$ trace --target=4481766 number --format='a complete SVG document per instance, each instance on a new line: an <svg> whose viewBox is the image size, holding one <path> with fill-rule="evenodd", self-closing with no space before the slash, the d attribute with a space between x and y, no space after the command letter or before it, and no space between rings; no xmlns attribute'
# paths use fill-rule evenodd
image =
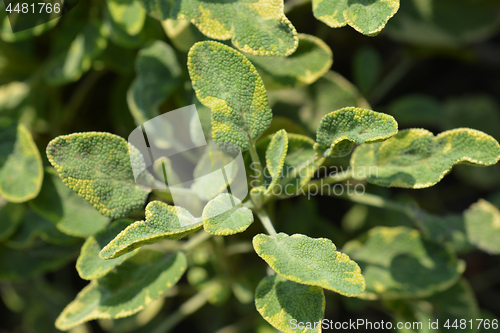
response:
<svg viewBox="0 0 500 333"><path fill-rule="evenodd" d="M12 2L7 6L6 11L9 13L15 12L20 13L52 13L52 12L56 13L60 13L62 5L61 3L57 3L53 4L51 3L39 2L38 4L32 3L31 4L25 3L17 3L12 9Z"/></svg>
<svg viewBox="0 0 500 333"><path fill-rule="evenodd" d="M447 329L465 329L467 328L474 329L474 326L477 326L477 330L482 328L487 330L491 329L498 330L499 326L498 319L492 319L494 320L486 319L476 319L474 324L473 318L469 320L463 319L455 319L452 323L449 318L445 323L444 326Z"/></svg>

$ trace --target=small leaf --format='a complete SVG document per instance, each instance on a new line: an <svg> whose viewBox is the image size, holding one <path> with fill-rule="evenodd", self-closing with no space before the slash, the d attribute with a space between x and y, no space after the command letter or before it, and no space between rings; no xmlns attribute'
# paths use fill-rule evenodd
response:
<svg viewBox="0 0 500 333"><path fill-rule="evenodd" d="M313 0L313 12L315 17L329 26L333 28L341 27L348 24L359 32L369 36L377 35L384 27L388 20L399 10L399 0L373 0L369 1L353 0Z"/></svg>
<svg viewBox="0 0 500 333"><path fill-rule="evenodd" d="M146 48L140 50L136 59L135 64L137 76L132 83L127 95L127 101L132 114L137 125L141 125L145 122L159 115L159 105L166 100L178 85L181 73L181 69L179 65L174 51L171 46L162 41L158 40Z"/></svg>
<svg viewBox="0 0 500 333"><path fill-rule="evenodd" d="M216 197L207 203L207 204L203 210L202 218L205 231L215 235L225 236L243 232L253 223L254 219L252 212L250 209L241 206L241 201L237 198L228 193L221 193Z"/></svg>
<svg viewBox="0 0 500 333"><path fill-rule="evenodd" d="M137 255L132 257L102 278L90 282L62 312L56 321L55 326L61 330L67 330L80 324L95 319L115 319L129 316L143 309L150 303L160 297L168 289L177 283L184 273L187 267L187 261L185 255L181 252L177 252L167 257L162 253L154 251L142 251Z"/></svg>
<svg viewBox="0 0 500 333"><path fill-rule="evenodd" d="M0 206L0 242L5 240L9 238L16 230L23 219L24 209L23 205L19 204L9 203L5 203Z"/></svg>
<svg viewBox="0 0 500 333"><path fill-rule="evenodd" d="M64 183L54 169L47 167L45 171L44 179L40 193L36 198L30 201L30 205L42 216L51 221L56 225L57 229L66 234L78 237L88 237L103 229L110 220L99 213L93 206L67 186Z"/></svg>
<svg viewBox="0 0 500 333"><path fill-rule="evenodd" d="M255 65L263 80L267 89L271 89L290 88L313 83L320 77L324 75L330 68L333 62L333 55L331 49L320 39L314 36L305 34L298 34L299 41L299 45L296 51L292 54L286 57L264 57L249 55L248 59Z"/></svg>
<svg viewBox="0 0 500 333"><path fill-rule="evenodd" d="M253 65L239 52L227 46L216 42L207 41L197 43L191 48L188 58L188 68L195 91L200 102L212 110L212 118L213 138L215 142L239 147L243 151L248 149L252 141L256 140L266 128L270 125L272 114L268 105L266 92L262 81Z"/></svg>
<svg viewBox="0 0 500 333"><path fill-rule="evenodd" d="M137 185L134 179L133 169L138 170L145 170L144 159L138 150L122 138L112 134L101 132L88 132L60 136L52 140L47 147L47 155L50 162L55 168L61 177L64 183L93 205L102 215L113 218L119 218L143 206L150 191ZM147 174L148 178L153 176Z"/></svg>
<svg viewBox="0 0 500 333"><path fill-rule="evenodd" d="M357 148L351 157L351 166L356 169L371 170L363 173L367 181L380 186L410 188L424 188L432 186L439 182L451 169L455 164L463 163L486 166L494 164L500 159L500 146L497 141L487 134L476 130L465 128L461 128L443 132L436 136L424 129L410 129L401 131L393 137L383 142L365 144Z"/></svg>
<svg viewBox="0 0 500 333"><path fill-rule="evenodd" d="M122 219L113 222L104 230L88 238L83 245L79 256L76 263L76 268L81 278L87 280L91 280L99 278L105 275L115 267L121 264L130 257L136 254L138 250L130 252L116 259L103 260L99 257L99 253L103 247L107 245L112 240L123 230L133 222L133 220L126 219Z"/></svg>
<svg viewBox="0 0 500 333"><path fill-rule="evenodd" d="M365 282L359 266L346 255L336 251L336 247L330 240L323 238L310 238L304 235L297 234L290 236L280 233L274 237L258 233L253 239L253 246L258 255L268 263L271 268L286 279L303 284L325 288L349 297L358 295L365 290Z"/></svg>
<svg viewBox="0 0 500 333"><path fill-rule="evenodd" d="M0 118L0 195L9 201L18 203L27 201L37 196L40 190L43 179L43 170L41 156L31 134L25 126L17 123L7 118Z"/></svg>
<svg viewBox="0 0 500 333"><path fill-rule="evenodd" d="M275 274L275 275L265 277L258 285L255 294L255 303L257 309L264 319L277 329L283 332L291 333L300 332L321 332L321 324L324 316L325 304L325 296L322 288L295 283ZM309 323L314 327L311 329L293 329L291 323Z"/></svg>
<svg viewBox="0 0 500 333"><path fill-rule="evenodd" d="M138 1L134 0L108 0L106 2L111 16L116 23L130 35L134 36L138 34L142 29L146 16L146 12L144 8Z"/></svg>
<svg viewBox="0 0 500 333"><path fill-rule="evenodd" d="M171 206L165 203L158 201L151 201L146 208L146 221L138 221L130 225L120 233L102 249L99 255L102 259L113 259L131 251L144 245L152 244L164 239L179 239L196 230L202 227L202 222L196 219L184 208L177 206Z"/></svg>
<svg viewBox="0 0 500 333"><path fill-rule="evenodd" d="M344 246L343 250L360 265L366 280L366 292L359 297L372 300L380 298L385 299L416 298L429 296L437 292L445 290L456 282L465 268L465 263L457 258L452 251L440 245L423 240L420 233L416 230L405 227L375 227L365 234L356 239L349 242Z"/></svg>
<svg viewBox="0 0 500 333"><path fill-rule="evenodd" d="M472 205L464 212L465 224L465 228L467 233L467 237L470 242L482 250L492 254L500 254L500 244L498 240L500 239L500 212L496 206L481 198L478 202Z"/></svg>
<svg viewBox="0 0 500 333"><path fill-rule="evenodd" d="M394 118L388 115L365 109L351 107L341 109L328 114L321 121L317 131L317 144L314 148L324 156L339 157L348 155L351 151L354 143L359 145L366 142L371 142L388 138L396 134L398 129L397 123Z"/></svg>
<svg viewBox="0 0 500 333"><path fill-rule="evenodd" d="M266 153L266 166L268 171L272 178L271 182L268 186L268 190L271 191L275 184L279 183L283 169L288 148L288 138L287 134L285 130L279 130L273 137L267 148Z"/></svg>

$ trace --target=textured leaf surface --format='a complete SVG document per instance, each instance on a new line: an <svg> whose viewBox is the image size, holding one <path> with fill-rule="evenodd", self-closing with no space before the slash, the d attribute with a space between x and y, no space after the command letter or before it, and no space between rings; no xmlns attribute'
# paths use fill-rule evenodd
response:
<svg viewBox="0 0 500 333"><path fill-rule="evenodd" d="M192 232L202 227L203 222L197 220L184 208L177 206L171 206L165 203L158 201L151 201L146 208L146 221L138 221L130 225L121 232L103 248L99 255L103 259L112 259L120 256L144 245L155 243L164 239L179 239Z"/></svg>
<svg viewBox="0 0 500 333"><path fill-rule="evenodd" d="M359 32L370 36L377 35L384 27L388 21L399 9L399 0L372 0L368 1L360 0L313 0L313 12L315 17L329 26L333 28L341 27L348 24Z"/></svg>
<svg viewBox="0 0 500 333"><path fill-rule="evenodd" d="M366 142L370 142L388 138L396 134L398 130L398 125L394 118L388 115L369 110L351 107L353 108L344 108L330 113L323 118L320 123L317 130L317 144L314 148L324 156L339 157L348 155L351 151L354 143L359 145Z"/></svg>
<svg viewBox="0 0 500 333"><path fill-rule="evenodd" d="M492 254L500 254L500 212L497 207L485 200L481 199L464 212L465 226L468 240L480 249Z"/></svg>
<svg viewBox="0 0 500 333"><path fill-rule="evenodd" d="M336 247L330 240L323 238L310 238L304 235L297 234L290 236L280 233L274 237L258 233L253 239L253 246L258 255L268 263L271 268L286 279L303 284L325 288L349 297L358 295L365 290L365 280L358 265L346 255L336 251Z"/></svg>
<svg viewBox="0 0 500 333"><path fill-rule="evenodd" d="M276 274L267 277L262 280L257 287L255 294L255 304L257 309L264 319L277 329L283 332L291 333L300 332L321 332L321 327L320 322L323 320L325 307L325 296L322 288L300 284L286 279ZM316 329L293 329L291 323L293 319L297 322L316 324Z"/></svg>
<svg viewBox="0 0 500 333"><path fill-rule="evenodd" d="M106 2L110 13L112 18L118 25L130 35L137 35L141 30L144 24L146 16L146 12L144 8L138 1L134 0L108 0Z"/></svg>
<svg viewBox="0 0 500 333"><path fill-rule="evenodd" d="M98 132L89 132L60 136L52 140L47 147L47 155L49 160L58 172L64 183L93 205L104 216L115 218L121 217L143 206L150 190L140 187L135 183L132 164L136 170L143 170L145 167L143 158L139 151L122 138L108 133Z"/></svg>
<svg viewBox="0 0 500 333"><path fill-rule="evenodd" d="M127 317L141 310L150 303L158 298L168 289L176 284L186 270L187 264L185 255L181 252L177 252L167 258L163 253L153 251L144 251L131 258L103 277L88 284L64 310L56 321L56 327L61 330L67 330L84 322L96 319L113 319Z"/></svg>
<svg viewBox="0 0 500 333"><path fill-rule="evenodd" d="M286 57L270 57L248 56L248 59L255 65L263 80L267 89L280 88L287 88L310 84L314 82L329 70L333 62L333 55L331 49L320 39L312 35L298 34L299 45L296 51L292 54Z"/></svg>
<svg viewBox="0 0 500 333"><path fill-rule="evenodd" d="M279 183L283 169L288 148L288 136L285 130L279 130L273 137L266 150L266 168L272 179L270 184L268 186L268 190L271 191L275 184Z"/></svg>
<svg viewBox="0 0 500 333"><path fill-rule="evenodd" d="M174 51L171 46L162 41L155 41L152 45L140 50L136 59L135 64L137 75L130 88L127 94L127 99L129 107L137 125L140 125L158 115L159 115L159 105L168 98L179 82L181 71Z"/></svg>
<svg viewBox="0 0 500 333"><path fill-rule="evenodd" d="M411 188L424 188L432 186L439 182L451 169L456 163L464 163L485 166L495 164L500 158L500 146L497 141L490 136L480 131L463 128L443 132L436 136L424 129L412 129L401 131L393 137L383 142L365 144L357 148L351 158L351 165L355 168L373 168L377 172L370 172L367 178L368 182L381 186Z"/></svg>
<svg viewBox="0 0 500 333"><path fill-rule="evenodd" d="M251 141L256 140L265 129L270 125L272 114L268 105L266 92L262 81L254 66L239 52L220 43L207 41L195 44L189 52L188 65L190 76L199 101L212 110L212 118L213 138L215 142L235 146L247 151Z"/></svg>
<svg viewBox="0 0 500 333"><path fill-rule="evenodd" d="M254 219L252 212L250 209L241 206L241 201L237 198L228 193L221 193L215 198L208 202L203 211L202 217L204 229L211 234L225 236L243 232L253 223Z"/></svg>
<svg viewBox="0 0 500 333"><path fill-rule="evenodd" d="M46 168L44 179L40 193L36 198L30 201L31 206L41 215L56 224L57 228L66 234L79 237L88 237L103 229L110 220L98 212L95 208L67 186L63 182L55 170L51 168Z"/></svg>
<svg viewBox="0 0 500 333"><path fill-rule="evenodd" d="M446 289L455 283L465 268L464 262L457 259L451 251L437 244L424 241L418 231L404 227L377 227L372 229L366 234L349 242L342 249L359 264L366 280L366 292L360 296L367 299L393 299L413 297L425 297Z"/></svg>
<svg viewBox="0 0 500 333"><path fill-rule="evenodd" d="M138 250L130 252L118 258L106 260L100 258L99 253L103 247L107 245L112 240L123 230L133 222L133 220L126 219L122 219L113 222L104 230L99 232L93 236L88 237L82 247L81 251L76 263L76 268L81 278L87 280L91 280L99 278L105 275L115 267L119 265L132 256L136 254Z"/></svg>
<svg viewBox="0 0 500 333"><path fill-rule="evenodd" d="M0 118L0 195L9 201L14 202L24 202L37 196L40 190L43 179L43 172L41 156L29 131L24 125L14 122L7 118Z"/></svg>
<svg viewBox="0 0 500 333"><path fill-rule="evenodd" d="M189 20L205 35L213 39L224 40L231 39L232 43L241 51L257 55L276 56L285 56L293 53L297 47L298 41L295 29L283 12L283 2L279 0L264 1L260 0L237 0L229 2L205 1L200 0L178 1L141 0L145 5L149 13L154 17L160 20L164 20L168 18Z"/></svg>

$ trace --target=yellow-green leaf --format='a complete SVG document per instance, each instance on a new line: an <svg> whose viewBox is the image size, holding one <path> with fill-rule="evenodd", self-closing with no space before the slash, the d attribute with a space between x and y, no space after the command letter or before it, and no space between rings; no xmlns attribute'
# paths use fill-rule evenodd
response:
<svg viewBox="0 0 500 333"><path fill-rule="evenodd" d="M255 305L262 317L278 330L288 333L305 332L309 333L316 332L321 332L321 326L324 315L325 305L325 296L322 288L318 287L305 285L290 281L276 274L264 278L259 284L255 292ZM301 326L306 328L299 328L299 323L303 323Z"/></svg>
<svg viewBox="0 0 500 333"><path fill-rule="evenodd" d="M419 297L427 297L437 292L445 290L456 282L465 269L465 263L457 258L453 252L445 247L437 244L425 241L417 230L404 227L376 227L360 237L347 243L342 249L360 265L366 280L366 291L360 297L367 299L393 299Z"/></svg>
<svg viewBox="0 0 500 333"><path fill-rule="evenodd" d="M239 147L242 151L247 150L252 141L256 140L261 134L270 125L272 114L268 104L266 92L262 81L254 66L242 54L230 47L216 42L207 41L196 43L189 52L188 61L188 68L195 91L200 102L212 110L212 118L213 138L216 143Z"/></svg>
<svg viewBox="0 0 500 333"><path fill-rule="evenodd" d="M237 198L228 193L222 193L207 203L203 210L202 218L205 231L215 235L225 236L243 232L253 223L254 218L251 210L246 207L241 207L241 201Z"/></svg>
<svg viewBox="0 0 500 333"><path fill-rule="evenodd" d="M17 123L7 118L0 118L0 195L9 201L18 203L27 201L37 196L40 190L43 179L43 170L41 157L31 134L25 126Z"/></svg>
<svg viewBox="0 0 500 333"><path fill-rule="evenodd" d="M341 294L350 297L358 295L365 290L365 281L359 266L345 254L337 251L335 246L330 240L323 238L314 239L300 234L289 236L283 233L274 236L268 236L260 233L253 238L253 246L258 255L267 262L272 269L285 278L298 283L321 287Z"/></svg>
<svg viewBox="0 0 500 333"><path fill-rule="evenodd" d="M498 208L482 198L476 204L471 205L469 209L464 212L465 227L468 240L477 247L482 250L492 254L500 254L500 212Z"/></svg>
<svg viewBox="0 0 500 333"><path fill-rule="evenodd" d="M462 163L484 166L495 164L500 158L500 146L497 141L487 134L476 130L465 128L461 128L443 132L436 136L424 129L410 129L401 131L393 137L383 142L365 144L357 148L351 157L351 166L356 169L360 168L371 171L365 173L368 182L381 186L411 188L424 188L432 186L439 182L452 168L455 164Z"/></svg>
<svg viewBox="0 0 500 333"><path fill-rule="evenodd" d="M146 12L144 8L138 1L134 0L107 0L106 2L111 16L115 23L117 24L130 35L134 36L138 34L142 29L146 16Z"/></svg>
<svg viewBox="0 0 500 333"><path fill-rule="evenodd" d="M398 129L398 125L394 118L388 115L369 110L358 108L350 107L338 110L328 114L322 119L318 127L315 149L324 156L339 157L348 155L351 151L354 143L359 145L366 142L371 142L389 138L397 133Z"/></svg>
<svg viewBox="0 0 500 333"><path fill-rule="evenodd" d="M181 252L177 252L167 257L163 253L154 251L141 251L139 254L129 259L110 273L99 279L91 281L62 312L56 321L55 326L61 330L67 330L80 324L95 319L115 319L129 316L139 311L164 294L166 290L175 285L185 272L187 265L186 256Z"/></svg>
<svg viewBox="0 0 500 333"><path fill-rule="evenodd" d="M173 45L177 49L187 53L193 44L201 40L202 35L196 27L191 23L187 20L181 19L176 20L174 19L167 19L161 22L162 26Z"/></svg>
<svg viewBox="0 0 500 333"><path fill-rule="evenodd" d="M267 191L271 192L275 184L279 183L283 169L288 148L288 136L286 130L279 130L273 137L266 150L266 168L271 177L271 182L268 186L266 193L267 195Z"/></svg>
<svg viewBox="0 0 500 333"><path fill-rule="evenodd" d="M179 239L196 230L202 227L203 222L195 218L184 208L177 206L171 206L165 203L158 201L151 201L146 208L146 221L138 221L130 225L121 232L102 249L99 255L102 259L113 259L131 251L144 245L155 243L164 239Z"/></svg>

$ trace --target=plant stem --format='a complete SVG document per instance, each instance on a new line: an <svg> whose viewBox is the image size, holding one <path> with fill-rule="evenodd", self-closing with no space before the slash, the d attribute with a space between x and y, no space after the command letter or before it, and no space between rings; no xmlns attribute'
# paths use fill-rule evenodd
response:
<svg viewBox="0 0 500 333"><path fill-rule="evenodd" d="M349 169L324 178L314 180L308 183L310 184L321 185L319 186L335 183L341 182L352 178L352 171Z"/></svg>
<svg viewBox="0 0 500 333"><path fill-rule="evenodd" d="M152 333L165 333L169 331L176 326L176 325L187 317L195 312L205 305L209 298L209 294L207 290L199 292L190 298L179 307L177 311L170 315L153 330Z"/></svg>
<svg viewBox="0 0 500 333"><path fill-rule="evenodd" d="M263 170L261 162L256 150L255 145L253 142L250 146L249 151L251 157L252 163L256 165L257 169L253 171L255 171L257 178L258 183L257 187L263 185L264 181L263 174Z"/></svg>
<svg viewBox="0 0 500 333"><path fill-rule="evenodd" d="M267 213L264 209L259 209L261 210L257 210L256 213L262 224L268 233L270 235L274 237L277 235L276 231Z"/></svg>
<svg viewBox="0 0 500 333"><path fill-rule="evenodd" d="M186 251L190 250L208 239L213 236L212 234L208 233L203 230L201 230L201 231L182 245L180 249L184 251Z"/></svg>

